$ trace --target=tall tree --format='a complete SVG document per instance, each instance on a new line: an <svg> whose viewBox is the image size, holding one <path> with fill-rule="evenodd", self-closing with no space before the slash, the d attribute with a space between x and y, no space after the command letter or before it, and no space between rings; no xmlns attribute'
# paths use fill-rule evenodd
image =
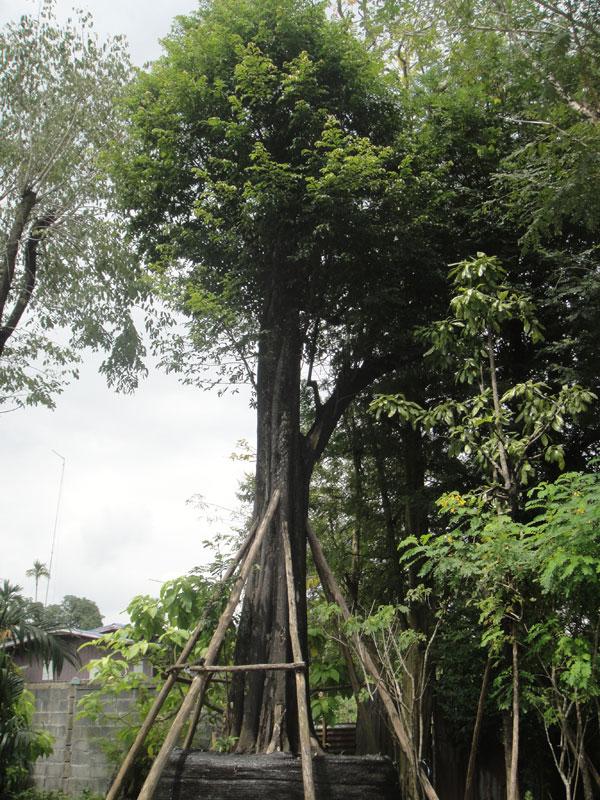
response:
<svg viewBox="0 0 600 800"><path fill-rule="evenodd" d="M543 0L446 0L408 4L397 0L339 1L339 11L354 20L362 36L386 53L400 85L408 86L413 97L422 97L420 108L432 133L446 149L439 157L453 157L457 178L464 174L465 149L459 158L455 147L462 141L481 162L484 194L478 193L476 182L467 187L465 203L483 234L482 245L462 253L462 258L478 249L499 254L517 280L525 283L539 306L548 346L538 354L546 369L563 382L578 381L591 388L599 389L594 336L589 334L599 325L600 291L597 244L600 221L597 193L600 142L598 80L598 53L600 45L600 15L596 2L547 2ZM585 458L597 448L598 433L592 417L565 448L577 468L585 468ZM515 366L522 370L521 355L515 353ZM448 138L455 136L455 144L448 150ZM410 66L407 78L402 63Z"/></svg>
<svg viewBox="0 0 600 800"><path fill-rule="evenodd" d="M134 261L129 258L122 227L111 210L112 186L101 164L100 152L107 142L120 139L123 125L116 103L131 73L127 52L120 38L100 42L94 34L89 14L58 27L53 17L53 3L45 0L38 16L23 16L18 23L9 23L0 34L0 403L54 405L53 396L76 371L79 349L88 346L109 353L101 369L118 388L127 389L135 386L143 348L132 321L131 308L141 295Z"/></svg>
<svg viewBox="0 0 600 800"><path fill-rule="evenodd" d="M256 515L261 516L276 485L283 492L280 507L247 590L239 629L237 659L243 663L288 659L286 593L281 541L284 524L291 534L303 645L306 650L305 565L305 529L311 473L340 418L358 392L383 373L399 366L395 351L405 329L396 320L416 321L421 309L411 300L420 289L434 295L437 254L434 244L424 245L431 228L423 210L440 189L432 172L414 170L402 133L408 122L381 65L346 29L326 16L323 4L305 0L215 1L188 18L179 18L175 32L165 41L166 54L149 73L140 76L131 99L132 121L127 149L117 154L115 172L141 253L152 263L153 274L161 291L188 315L192 359L187 364L189 378L216 360L222 373L236 382L245 370L256 391L257 420ZM295 745L293 688L282 673L253 673L237 685L235 724L240 751L279 749ZM312 415L305 429L300 425L300 393L303 370L312 392ZM177 367L186 354L184 339L174 344Z"/></svg>

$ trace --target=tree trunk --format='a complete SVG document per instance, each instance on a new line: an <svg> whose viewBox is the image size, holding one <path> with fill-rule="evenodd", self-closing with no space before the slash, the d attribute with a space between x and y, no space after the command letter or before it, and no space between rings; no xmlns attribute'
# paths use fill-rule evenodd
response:
<svg viewBox="0 0 600 800"><path fill-rule="evenodd" d="M32 211L37 201L36 193L27 188L23 193L15 212L14 220L5 243L5 256L0 265L0 322L3 318L5 305L11 288L16 269L16 264L22 237L29 220Z"/></svg>
<svg viewBox="0 0 600 800"><path fill-rule="evenodd" d="M388 585L386 589L391 602L397 602L401 597L404 573L400 565L398 550L397 527L391 501L386 470L385 458L378 437L378 433L370 418L368 420L369 437L376 469L377 481L385 523L386 537L386 546L389 575Z"/></svg>
<svg viewBox="0 0 600 800"><path fill-rule="evenodd" d="M484 670L478 703L469 757L465 787L464 800L471 800L473 795L475 772L481 729L484 715L485 703L487 695L492 664L491 660L488 656Z"/></svg>
<svg viewBox="0 0 600 800"><path fill-rule="evenodd" d="M425 663L425 644L416 642L405 655L407 673L402 684L407 711L407 721L419 764L426 772L431 772L432 756L431 742L432 690L429 679L432 667ZM404 424L401 429L404 466L404 536L419 536L427 530L427 513L423 498L425 482L425 460L421 431ZM407 618L410 629L428 635L431 627L431 612L425 603L412 603ZM399 760L401 780L406 796L412 797L411 779L415 767L401 755ZM422 581L419 564L412 564L408 571L408 586L404 586L403 590L416 588Z"/></svg>
<svg viewBox="0 0 600 800"><path fill-rule="evenodd" d="M351 604L351 608L354 612L358 606L360 582L361 578L361 542L366 515L365 510L363 466L364 447L360 431L352 414L346 414L346 429L350 439L354 472L354 523L351 541L351 566L347 581L348 592Z"/></svg>
<svg viewBox="0 0 600 800"><path fill-rule="evenodd" d="M512 654L512 704L510 744L510 753L508 757L509 768L507 774L507 800L519 800L518 773L519 745L520 699L517 628L516 623L513 622L511 626L512 640L511 648Z"/></svg>
<svg viewBox="0 0 600 800"><path fill-rule="evenodd" d="M585 756L585 727L582 721L581 712L581 706L577 702L576 707L577 733L577 738L579 745L576 755L578 765L582 778L584 800L593 800L593 791L590 773L587 767Z"/></svg>
<svg viewBox="0 0 600 800"><path fill-rule="evenodd" d="M509 796L511 762L511 745L512 737L511 716L508 710L504 710L502 713L502 736L504 756L505 780L505 795L508 800Z"/></svg>
<svg viewBox="0 0 600 800"><path fill-rule="evenodd" d="M13 244L9 237L9 245L7 251L7 258L12 257L13 263L6 266L0 290L0 357L3 353L7 342L14 332L31 300L37 277L37 267L38 245L47 231L54 223L56 218L53 214L49 214L34 221L26 243L25 252L25 267L19 287L16 291L13 307L5 322L3 318L3 313L14 276L15 264L18 252L18 239L14 244L14 253L11 257L9 253ZM20 227L15 222L16 228Z"/></svg>
<svg viewBox="0 0 600 800"><path fill-rule="evenodd" d="M238 630L235 654L236 664L291 661L289 637L285 570L282 540L283 522L287 523L291 544L297 600L300 643L304 660L308 662L306 606L306 527L310 478L315 464L322 454L339 420L356 396L376 379L399 364L389 356L367 357L342 365L331 393L325 402L317 401L314 421L304 436L300 429L300 388L303 329L294 293L281 282L269 291L262 316L259 341L256 389L257 399L257 451L255 501L255 518L261 518L275 487L281 491L281 500L247 585ZM238 737L237 752L272 752L278 750L298 751L297 705L293 677L275 671L267 673L252 672L235 678L232 690L233 735Z"/></svg>
<svg viewBox="0 0 600 800"><path fill-rule="evenodd" d="M287 523L291 544L298 603L299 631L304 660L307 656L305 581L306 577L306 543L305 522L307 517L309 472L304 462L299 422L301 342L298 310L274 294L264 316L259 346L257 378L257 447L255 517L261 517L275 488L281 490L281 501L248 583L239 626L235 656L236 663L291 662L284 557L282 539L282 524ZM233 693L233 733L238 737L237 752L270 752L282 750L297 750L298 744L295 690L293 677L284 672L253 672L235 679Z"/></svg>

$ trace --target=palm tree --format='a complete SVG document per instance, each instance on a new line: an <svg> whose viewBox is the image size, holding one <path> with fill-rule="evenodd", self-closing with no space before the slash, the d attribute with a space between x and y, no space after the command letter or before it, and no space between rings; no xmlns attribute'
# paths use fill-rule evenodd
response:
<svg viewBox="0 0 600 800"><path fill-rule="evenodd" d="M38 560L35 560L32 568L28 569L26 572L26 577L34 577L35 581L35 602L37 602L38 592L38 586L40 578L45 577L49 579L50 574L46 564Z"/></svg>
<svg viewBox="0 0 600 800"><path fill-rule="evenodd" d="M76 665L78 657L66 650L64 644L41 626L32 623L28 617L28 601L20 594L21 588L5 580L0 588L0 797L9 799L20 786L21 780L27 776L29 764L42 754L48 754L48 739L31 729L30 716L23 702L24 681L14 661L13 654L25 646L31 655L60 670L65 659Z"/></svg>

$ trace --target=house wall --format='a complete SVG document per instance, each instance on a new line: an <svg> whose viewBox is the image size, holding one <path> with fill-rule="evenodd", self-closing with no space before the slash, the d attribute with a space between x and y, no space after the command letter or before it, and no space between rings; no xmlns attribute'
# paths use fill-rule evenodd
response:
<svg viewBox="0 0 600 800"><path fill-rule="evenodd" d="M50 679L56 681L68 682L76 677L84 680L90 678L86 665L93 659L101 658L106 655L106 650L102 650L94 645L87 646L80 650L77 649L88 640L82 639L75 639L69 643L72 652L77 654L82 665L73 665L65 661L59 674ZM42 662L36 659L32 659L30 654L26 652L17 652L14 656L15 663L21 668L24 679L27 683L40 683L49 679L45 677L47 673Z"/></svg>
<svg viewBox="0 0 600 800"><path fill-rule="evenodd" d="M25 681L29 683L39 683L47 681L69 682L75 678L82 680L88 680L90 675L87 667L90 661L104 657L110 652L94 643L94 639L90 637L71 635L66 636L59 633L58 636L72 654L79 662L74 665L65 660L59 673L55 673L52 667L48 668L39 659L35 658L25 648L19 648L13 654L13 661L20 669ZM142 672L149 677L152 677L152 666L148 661L144 660L133 669ZM113 659L122 660L121 655L113 654Z"/></svg>

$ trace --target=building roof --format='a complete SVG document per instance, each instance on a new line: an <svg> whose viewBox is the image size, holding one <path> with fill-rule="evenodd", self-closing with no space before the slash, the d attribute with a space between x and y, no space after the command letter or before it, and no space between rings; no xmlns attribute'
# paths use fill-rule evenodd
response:
<svg viewBox="0 0 600 800"><path fill-rule="evenodd" d="M98 639L106 633L111 633L124 627L122 623L113 623L93 629L63 628L46 631L53 636L65 638L93 640ZM4 640L0 645L0 649L12 649L15 645L14 640ZM27 645L27 638L20 643L20 645Z"/></svg>

